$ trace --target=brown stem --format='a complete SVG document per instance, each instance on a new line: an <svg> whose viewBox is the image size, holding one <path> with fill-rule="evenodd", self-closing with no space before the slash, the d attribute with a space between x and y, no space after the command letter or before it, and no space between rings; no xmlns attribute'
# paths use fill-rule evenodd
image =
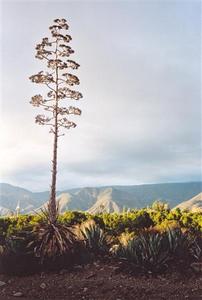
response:
<svg viewBox="0 0 202 300"><path fill-rule="evenodd" d="M58 138L58 68L56 65L56 74L55 72L56 78L56 83L55 96L56 94L55 101L56 101L55 112L53 112L54 116L54 136L53 151L52 170L52 176L51 193L49 203L49 210L50 220L52 224L55 224L57 219L57 215L56 198L56 189L57 169L57 158ZM57 54L58 42L56 42L56 60L57 58Z"/></svg>

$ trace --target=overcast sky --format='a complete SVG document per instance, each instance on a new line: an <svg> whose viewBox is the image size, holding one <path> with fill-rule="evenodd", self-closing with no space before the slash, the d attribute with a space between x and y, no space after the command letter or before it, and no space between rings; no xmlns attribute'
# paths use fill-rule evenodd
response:
<svg viewBox="0 0 202 300"><path fill-rule="evenodd" d="M70 28L69 32L73 39L70 46L76 51L72 57L82 66L76 74L80 79L79 89L84 97L78 104L82 110L82 116L74 118L78 128L67 131L65 136L60 138L58 158L58 190L74 187L109 185L191 181L201 180L201 15L201 1L151 1L134 0L130 1L1 1L1 147L1 182L6 182L36 191L45 190L50 188L52 145L53 136L48 133L48 128L33 123L35 115L44 112L39 108L33 108L29 103L31 96L42 92L41 86L29 82L28 77L44 69L43 61L35 60L35 45L48 34L48 29L54 18L67 18Z"/></svg>

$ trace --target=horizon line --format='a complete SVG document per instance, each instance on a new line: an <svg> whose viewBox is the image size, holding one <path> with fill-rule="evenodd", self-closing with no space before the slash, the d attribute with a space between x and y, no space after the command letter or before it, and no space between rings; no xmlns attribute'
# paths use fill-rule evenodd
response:
<svg viewBox="0 0 202 300"><path fill-rule="evenodd" d="M83 189L88 188L101 188L118 187L130 187L137 186L154 185L172 184L178 184L195 183L201 183L202 185L202 180L197 180L199 181L184 181L168 182L164 182L156 183L158 182L153 183L149 183L131 184L126 185L128 184L123 185L121 184L109 185L85 186L81 186L58 190L55 192L61 192L69 190ZM49 192L49 190L39 191L33 191L24 187L16 185L11 184L6 182L0 182L0 185L4 184L9 185L14 187L23 189L33 193L42 193Z"/></svg>

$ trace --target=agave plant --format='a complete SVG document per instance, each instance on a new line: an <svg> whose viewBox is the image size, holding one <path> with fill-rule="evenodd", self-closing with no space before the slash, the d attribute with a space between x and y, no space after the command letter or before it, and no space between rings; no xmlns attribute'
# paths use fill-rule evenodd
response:
<svg viewBox="0 0 202 300"><path fill-rule="evenodd" d="M183 232L182 229L177 228L179 229L168 229L167 233L169 249L170 252L173 256L174 257L182 260L187 259L199 259L201 254L201 250L199 245L198 245L196 236L193 235L187 231Z"/></svg>
<svg viewBox="0 0 202 300"><path fill-rule="evenodd" d="M48 210L41 210L44 217L44 222L39 224L35 226L32 232L33 236L33 240L29 243L28 247L33 249L36 257L40 258L42 264L46 258L55 258L59 256L69 254L74 252L74 249L77 242L76 237L73 232L72 228L69 227L58 222L53 223L50 219L50 215Z"/></svg>
<svg viewBox="0 0 202 300"><path fill-rule="evenodd" d="M30 252L28 248L27 247L28 243L32 240L32 236L30 232L25 230L23 230L18 232L14 235L11 235L4 238L4 239L0 244L0 254L4 255L10 253L16 254L19 255L23 255L30 254Z"/></svg>
<svg viewBox="0 0 202 300"><path fill-rule="evenodd" d="M132 237L123 243L120 243L119 247L111 247L111 253L115 254L122 258L124 258L130 262L140 267L144 270L154 272L159 271L167 266L167 263L170 259L169 255L169 251L164 248L164 244L163 242L164 236L160 234L152 232L141 232L138 236Z"/></svg>
<svg viewBox="0 0 202 300"><path fill-rule="evenodd" d="M135 236L135 233L133 232L123 232L118 238L119 243L124 246L126 246L130 240L131 241Z"/></svg>
<svg viewBox="0 0 202 300"><path fill-rule="evenodd" d="M129 238L127 242L125 241L118 246L120 247L115 247L110 249L114 251L114 255L115 253L122 258L124 258L129 261L135 263L136 265L139 259L138 256L138 248L137 239L138 238L134 237L130 239Z"/></svg>
<svg viewBox="0 0 202 300"><path fill-rule="evenodd" d="M190 251L191 257L192 257L197 260L201 260L200 259L202 255L202 250L198 243L197 244L197 240L196 242L195 240L194 247L191 247Z"/></svg>
<svg viewBox="0 0 202 300"><path fill-rule="evenodd" d="M103 229L101 229L99 225L93 220L87 220L80 225L77 230L77 236L82 240L83 240L87 248L93 252L104 252L108 249L111 242L111 238L105 233Z"/></svg>
<svg viewBox="0 0 202 300"><path fill-rule="evenodd" d="M139 263L145 267L147 269L155 270L157 271L159 270L163 267L167 266L167 263L170 259L168 250L164 248L164 242L165 236L159 233L148 233L144 234L141 234L138 239L139 249L138 253L140 253L139 259Z"/></svg>

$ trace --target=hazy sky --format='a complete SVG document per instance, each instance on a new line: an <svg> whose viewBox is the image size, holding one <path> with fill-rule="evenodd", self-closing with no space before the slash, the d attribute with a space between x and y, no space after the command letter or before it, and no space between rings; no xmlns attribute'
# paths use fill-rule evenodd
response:
<svg viewBox="0 0 202 300"><path fill-rule="evenodd" d="M58 162L58 189L80 186L92 186L118 184L137 184L146 183L192 181L201 180L201 7L200 1L151 1L57 1L6 1L1 1L1 153L1 181L21 186L35 191L49 189L53 136L48 133L48 128L34 124L34 116L43 112L40 108L33 108L29 103L31 96L42 92L41 86L29 82L28 77L44 69L43 61L35 60L35 45L48 34L48 28L54 18L66 18L70 26L69 32L72 36L71 46L76 53L72 56L81 66L77 73L81 82L79 89L85 97L78 104L82 110L82 116L74 119L77 123L77 128L67 131L65 136L60 138Z"/></svg>

